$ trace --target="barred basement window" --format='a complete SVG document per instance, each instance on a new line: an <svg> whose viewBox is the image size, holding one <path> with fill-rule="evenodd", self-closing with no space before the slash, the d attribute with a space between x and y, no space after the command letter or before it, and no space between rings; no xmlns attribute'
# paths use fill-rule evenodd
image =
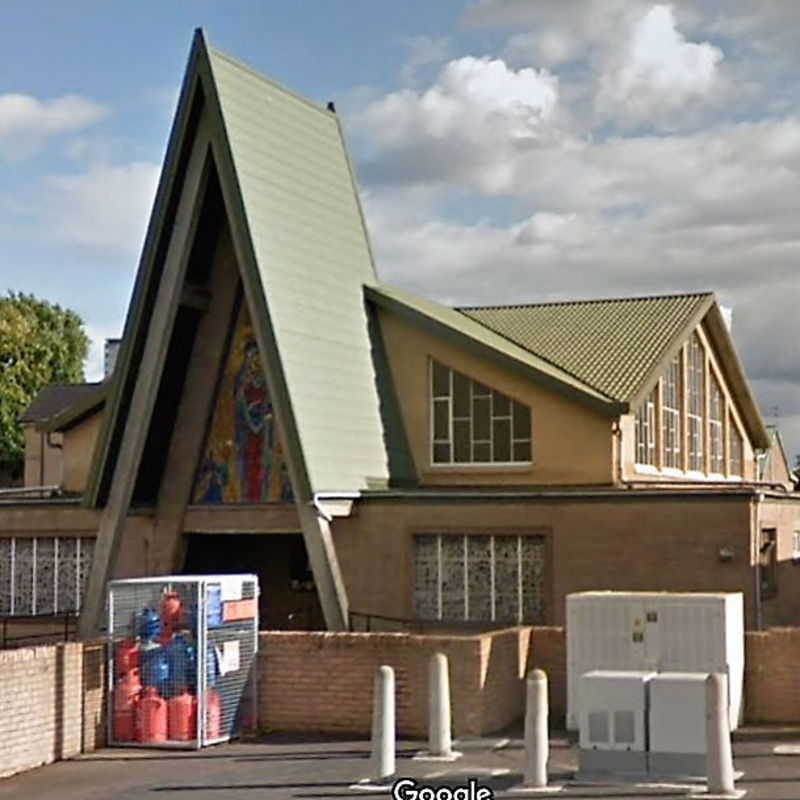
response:
<svg viewBox="0 0 800 800"><path fill-rule="evenodd" d="M737 428L732 416L729 416L729 475L741 477L743 474L743 439Z"/></svg>
<svg viewBox="0 0 800 800"><path fill-rule="evenodd" d="M425 534L415 536L415 608L417 617L421 620L522 622L542 623L544 611L544 537L532 535L469 535Z"/></svg>
<svg viewBox="0 0 800 800"><path fill-rule="evenodd" d="M432 464L472 463L476 464L505 463L528 463L532 460L531 425L531 413L528 407L435 361L431 361L431 392Z"/></svg>
<svg viewBox="0 0 800 800"><path fill-rule="evenodd" d="M654 389L646 399L635 415L636 464L644 465L656 465L656 389Z"/></svg>
<svg viewBox="0 0 800 800"><path fill-rule="evenodd" d="M718 382L715 376L711 373L709 391L709 444L710 472L721 475L724 471L723 426L723 396Z"/></svg>
<svg viewBox="0 0 800 800"><path fill-rule="evenodd" d="M0 539L0 614L18 616L57 614L79 611L94 553L94 539L71 537L15 537Z"/></svg>
<svg viewBox="0 0 800 800"><path fill-rule="evenodd" d="M681 406L682 383L681 376L681 355L677 354L672 360L663 378L662 405L662 423L663 463L665 467L680 469L682 465Z"/></svg>
<svg viewBox="0 0 800 800"><path fill-rule="evenodd" d="M688 432L688 466L689 470L704 471L703 445L704 431L704 412L703 414L705 380L704 351L697 334L692 334L689 346L688 369L688 388L689 392L687 416Z"/></svg>

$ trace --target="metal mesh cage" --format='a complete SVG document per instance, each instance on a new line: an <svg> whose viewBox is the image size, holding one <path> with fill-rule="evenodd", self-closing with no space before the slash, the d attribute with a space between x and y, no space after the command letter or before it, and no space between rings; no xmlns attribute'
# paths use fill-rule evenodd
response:
<svg viewBox="0 0 800 800"><path fill-rule="evenodd" d="M258 636L258 583L255 575L206 575L202 576L166 576L112 581L109 585L108 602L109 672L109 741L111 745L196 748L233 739L255 722L255 664Z"/></svg>

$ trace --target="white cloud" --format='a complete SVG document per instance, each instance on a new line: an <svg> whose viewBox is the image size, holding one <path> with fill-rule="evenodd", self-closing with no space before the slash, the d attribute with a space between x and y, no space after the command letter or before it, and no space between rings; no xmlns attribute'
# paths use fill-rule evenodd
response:
<svg viewBox="0 0 800 800"><path fill-rule="evenodd" d="M67 95L48 101L43 101L29 95L8 93L0 95L0 158L11 160L26 158L38 151L50 136L80 130L93 124L110 113L108 108L87 98L74 95Z"/></svg>
<svg viewBox="0 0 800 800"><path fill-rule="evenodd" d="M105 250L129 256L137 254L141 246L152 205L160 167L150 162L134 162L120 165L95 164L84 173L68 175L51 175L47 177L47 199L43 212L42 227L55 239L66 243L94 249Z"/></svg>
<svg viewBox="0 0 800 800"><path fill-rule="evenodd" d="M393 157L381 162L391 170L393 161L407 178L416 175L423 183L429 168L435 177L437 164L446 169L453 178L460 169L469 170L485 192L502 191L510 177L508 165L514 161L507 149L525 149L547 137L558 103L558 79L545 70L524 69L513 71L500 59L476 58L467 56L450 62L443 68L434 84L423 92L407 89L391 93L369 105L354 118L354 126L370 137L377 160L391 153Z"/></svg>
<svg viewBox="0 0 800 800"><path fill-rule="evenodd" d="M718 63L724 58L721 50L707 42L699 44L687 41L683 34L677 30L673 8L668 5L655 5L634 25L628 45L622 50L620 61L602 77L597 100L598 107L605 111L612 110L634 120L645 119L670 113L695 98L707 96L718 84Z"/></svg>

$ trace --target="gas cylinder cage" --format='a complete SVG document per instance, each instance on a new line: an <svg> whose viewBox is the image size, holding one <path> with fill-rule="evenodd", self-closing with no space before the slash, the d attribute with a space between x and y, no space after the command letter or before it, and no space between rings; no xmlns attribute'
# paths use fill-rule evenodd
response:
<svg viewBox="0 0 800 800"><path fill-rule="evenodd" d="M256 726L256 661L259 622L258 617L259 589L257 576L250 574L226 574L222 575L177 575L115 580L108 584L108 743L113 746L197 749L239 737L243 731Z"/></svg>

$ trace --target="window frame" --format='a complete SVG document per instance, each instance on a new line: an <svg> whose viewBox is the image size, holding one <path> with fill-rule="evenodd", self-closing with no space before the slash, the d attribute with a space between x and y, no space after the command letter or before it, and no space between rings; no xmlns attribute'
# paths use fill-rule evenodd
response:
<svg viewBox="0 0 800 800"><path fill-rule="evenodd" d="M428 356L429 467L433 469L527 469L534 464L533 437L533 413L530 406L430 356ZM475 439L475 401L489 400L488 438ZM496 447L495 424L499 422L508 424L508 449L510 460L494 460ZM455 427L457 423L467 423L469 427L469 460L456 460L456 434ZM468 381L468 416L455 414L455 379ZM437 403L446 407L448 439L437 438ZM448 392L447 396L436 393L435 372L437 368L448 371ZM527 415L527 425L524 420L520 423L527 427L528 437L515 436L518 409L524 410ZM490 460L476 460L475 455L476 447L484 447L488 444ZM526 446L530 458L515 460L514 455L516 446ZM495 413L496 396L508 404L508 413ZM449 460L437 460L436 446L448 448ZM475 393L476 387L480 387L483 391Z"/></svg>

